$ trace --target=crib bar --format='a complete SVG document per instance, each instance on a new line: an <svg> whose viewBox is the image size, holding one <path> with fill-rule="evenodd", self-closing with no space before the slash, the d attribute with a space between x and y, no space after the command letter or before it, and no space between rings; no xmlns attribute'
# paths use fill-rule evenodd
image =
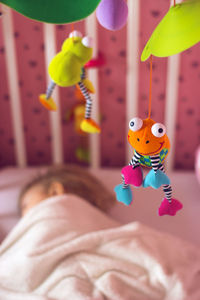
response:
<svg viewBox="0 0 200 300"><path fill-rule="evenodd" d="M179 86L178 83L178 79L180 67L180 54L176 55L175 55L168 58L167 78L166 89L166 94L165 115L165 124L167 129L167 133L170 140L171 147L170 149L170 153L166 160L166 164L165 169L169 172L173 171L174 167L175 153L175 141L176 119L177 114L178 96L178 90ZM174 6L174 0L170 0L170 6ZM176 0L176 4L178 4L182 2L182 0Z"/></svg>
<svg viewBox="0 0 200 300"><path fill-rule="evenodd" d="M57 111L55 112L49 112L50 116L51 131L52 139L52 153L53 163L56 164L63 163L63 148L62 141L61 120L60 122L61 117L59 95L59 91L57 87L56 87L53 93L53 98L57 106ZM56 37L55 26L51 24L44 24L44 32L45 52L45 56L46 70L48 70L48 66L51 59L55 56L56 52ZM47 85L50 81L50 77L49 79L48 71L47 73Z"/></svg>
<svg viewBox="0 0 200 300"><path fill-rule="evenodd" d="M92 117L95 121L99 122L99 96L98 75L98 70L96 69L90 69L88 72L88 76L92 81L94 85L96 92L96 93L92 95L93 102L92 113ZM93 134L89 136L90 154L91 167L94 168L99 168L100 166L100 139L98 134ZM93 48L93 57L97 57L98 53L98 42L97 25L96 16L94 13L88 17L85 22L85 26L86 32L87 35L93 38L94 47Z"/></svg>
<svg viewBox="0 0 200 300"><path fill-rule="evenodd" d="M10 97L11 112L12 118L13 128L15 143L15 148L16 162L17 166L21 167L25 167L27 165L27 161L25 141L24 135L22 114L20 98L20 94L18 82L19 82L18 78L17 61L15 48L13 27L12 16L11 10L6 6L2 5L3 11L2 23L3 27L3 34L5 46L5 54L8 82Z"/></svg>
<svg viewBox="0 0 200 300"><path fill-rule="evenodd" d="M129 14L127 26L127 73L126 88L127 92L126 117L126 125L128 131L128 126L130 119L138 115L138 96L139 62L139 34L140 12L140 0L128 0ZM127 134L125 134L126 154L126 163L129 163L130 159L133 154L132 149L127 142Z"/></svg>
<svg viewBox="0 0 200 300"><path fill-rule="evenodd" d="M171 148L170 153L167 159L167 161L166 168L169 172L173 170L174 166L175 148L175 144L176 122L177 109L178 101L178 87L179 89L178 81L180 65L180 54L169 57L168 60L167 83L166 86L166 97L165 118L165 124L167 129L167 133L170 140Z"/></svg>

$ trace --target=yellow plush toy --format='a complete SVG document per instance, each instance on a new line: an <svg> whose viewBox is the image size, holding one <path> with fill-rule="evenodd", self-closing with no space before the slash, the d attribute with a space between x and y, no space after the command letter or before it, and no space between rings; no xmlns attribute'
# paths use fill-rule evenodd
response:
<svg viewBox="0 0 200 300"><path fill-rule="evenodd" d="M47 109L52 110L56 110L56 105L51 96L54 89L56 85L63 87L67 87L75 85L78 85L86 101L85 118L81 124L81 129L86 132L93 133L99 133L100 129L99 125L93 120L92 121L91 116L92 100L89 93L94 93L95 91L92 83L86 78L86 74L84 66L87 62L91 60L93 51L92 46L92 42L91 38L87 37L82 37L81 33L77 31L73 31L69 36L64 42L61 50L52 60L49 65L49 69L48 69L51 80L47 90L46 94L40 95L40 101Z"/></svg>

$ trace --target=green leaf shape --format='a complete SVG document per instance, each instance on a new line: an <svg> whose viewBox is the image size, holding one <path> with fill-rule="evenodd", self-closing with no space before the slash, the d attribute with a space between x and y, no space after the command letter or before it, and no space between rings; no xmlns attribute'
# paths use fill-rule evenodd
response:
<svg viewBox="0 0 200 300"><path fill-rule="evenodd" d="M85 18L91 14L97 7L101 0L0 0L0 2L10 7L28 18L47 23L59 24L63 24L75 22Z"/></svg>
<svg viewBox="0 0 200 300"><path fill-rule="evenodd" d="M145 47L142 53L141 57L141 61L145 61L152 55L159 57L167 57L181 52L191 47L200 41L200 1L194 0L181 3L171 7L168 12L161 21L152 34Z"/></svg>

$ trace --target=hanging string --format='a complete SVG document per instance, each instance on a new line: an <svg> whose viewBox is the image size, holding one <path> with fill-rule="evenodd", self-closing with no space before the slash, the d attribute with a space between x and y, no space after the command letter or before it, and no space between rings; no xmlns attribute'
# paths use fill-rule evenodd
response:
<svg viewBox="0 0 200 300"><path fill-rule="evenodd" d="M75 29L74 24L73 22L71 25L71 32L74 32ZM72 40L74 43L74 36L72 36Z"/></svg>
<svg viewBox="0 0 200 300"><path fill-rule="evenodd" d="M153 67L152 54L150 57L150 78L149 93L149 99L148 114L148 119L152 118L151 117L151 113L152 99L152 79Z"/></svg>

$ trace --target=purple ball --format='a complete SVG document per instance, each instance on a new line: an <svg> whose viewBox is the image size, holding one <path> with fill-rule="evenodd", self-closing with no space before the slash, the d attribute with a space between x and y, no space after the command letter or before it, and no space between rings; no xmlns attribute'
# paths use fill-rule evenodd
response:
<svg viewBox="0 0 200 300"><path fill-rule="evenodd" d="M107 29L112 30L118 30L122 28L126 23L128 15L128 8L127 3L123 0L102 0L99 5L96 11L97 18L100 24Z"/></svg>

